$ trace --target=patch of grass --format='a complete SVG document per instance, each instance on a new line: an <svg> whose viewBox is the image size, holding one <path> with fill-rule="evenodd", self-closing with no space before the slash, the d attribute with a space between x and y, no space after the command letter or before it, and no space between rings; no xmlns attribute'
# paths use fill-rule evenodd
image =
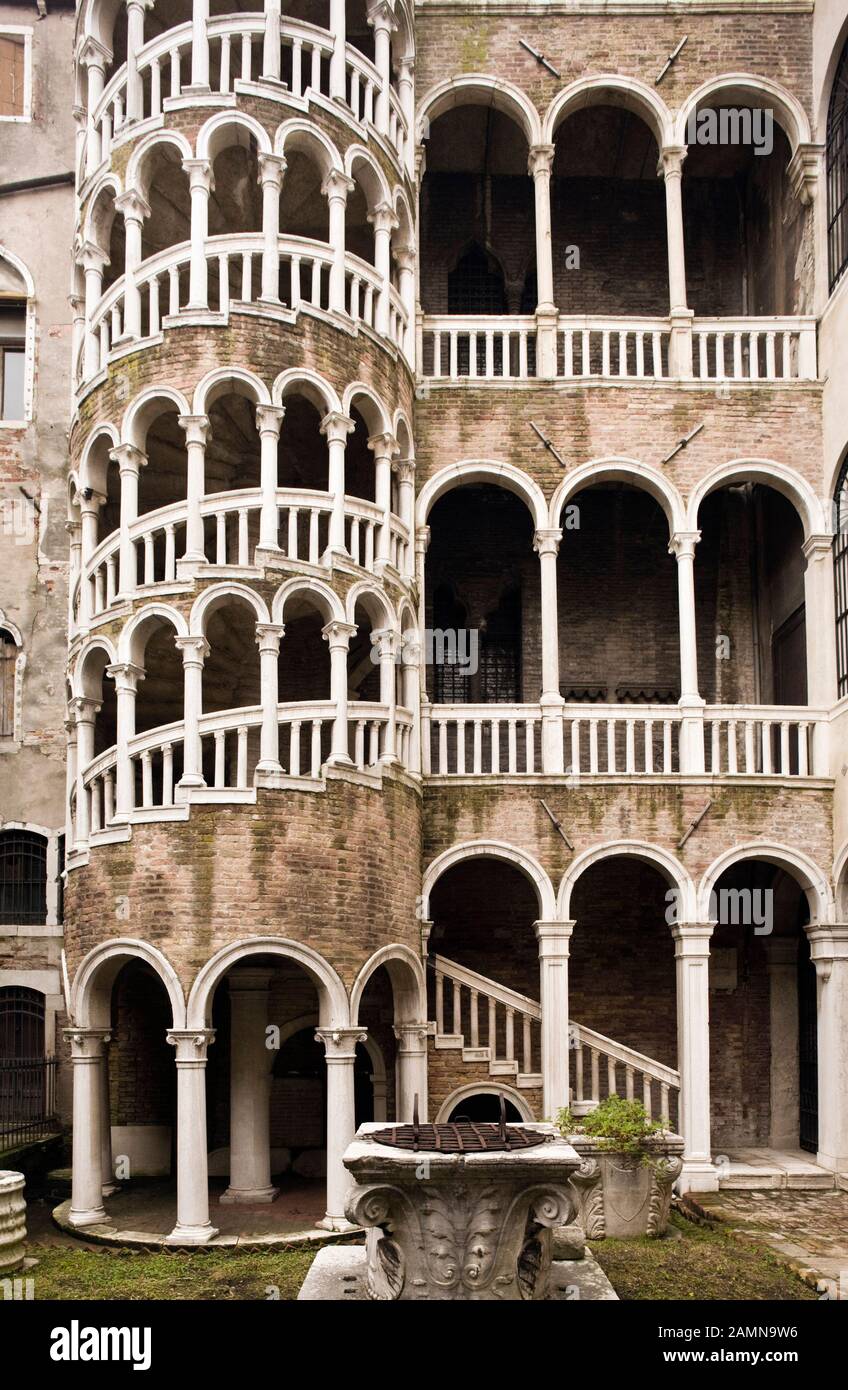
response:
<svg viewBox="0 0 848 1390"><path fill-rule="evenodd" d="M313 1248L262 1253L221 1251L173 1252L77 1249L61 1246L39 1246L31 1242L26 1253L40 1262L31 1272L36 1300L238 1300L295 1299L316 1252Z"/></svg>
<svg viewBox="0 0 848 1390"><path fill-rule="evenodd" d="M777 1262L769 1252L741 1243L722 1231L693 1223L677 1212L672 1212L668 1238L663 1239L609 1240L590 1242L590 1248L622 1300L775 1300L782 1301L815 1300L817 1295Z"/></svg>

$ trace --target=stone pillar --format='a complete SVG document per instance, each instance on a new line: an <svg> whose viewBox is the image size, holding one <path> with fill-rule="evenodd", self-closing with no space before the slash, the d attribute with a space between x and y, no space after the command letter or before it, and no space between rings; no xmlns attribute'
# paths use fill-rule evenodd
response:
<svg viewBox="0 0 848 1390"><path fill-rule="evenodd" d="M75 389L81 377L84 366L84 352L86 325L85 295L71 294L68 301L72 312L72 337L71 364L72 384Z"/></svg>
<svg viewBox="0 0 848 1390"><path fill-rule="evenodd" d="M399 225L398 220L389 204L381 203L368 216L368 221L374 226L374 245L375 269L379 279L379 286L375 325L377 332L385 337L389 337L390 315L391 262L391 234Z"/></svg>
<svg viewBox="0 0 848 1390"><path fill-rule="evenodd" d="M260 758L255 770L259 773L278 773L282 770L279 760L279 739L277 709L278 703L278 664L280 643L285 631L284 624L266 623L257 623L255 631L260 654L260 677L262 716Z"/></svg>
<svg viewBox="0 0 848 1390"><path fill-rule="evenodd" d="M183 774L178 784L182 788L206 786L202 771L202 755L199 722L202 711L202 675L205 658L211 648L203 636L184 636L175 638L175 644L182 653L184 676L184 717Z"/></svg>
<svg viewBox="0 0 848 1390"><path fill-rule="evenodd" d="M414 145L415 113L414 78L415 63L411 56L402 57L397 65L398 83L398 94L402 110L406 123L406 135L404 151L404 166L411 183L414 182L415 170Z"/></svg>
<svg viewBox="0 0 848 1390"><path fill-rule="evenodd" d="M218 1232L210 1223L209 1212L205 1075L208 1046L214 1041L214 1029L196 1029L192 1030L167 1030L167 1042L176 1048L177 1088L177 1222L166 1243L178 1245L197 1245L206 1243Z"/></svg>
<svg viewBox="0 0 848 1390"><path fill-rule="evenodd" d="M563 707L564 703L559 687L559 652L557 574L557 556L562 534L561 528L536 530L534 537L534 549L540 557L542 644L542 690L540 702L542 709L542 770L547 773L562 773L564 769Z"/></svg>
<svg viewBox="0 0 848 1390"><path fill-rule="evenodd" d="M111 1106L109 1076L109 1043L106 1039L103 1046L100 1067L101 1101L101 1192L103 1197L113 1195L119 1190L119 1185L115 1180L112 1151L111 1128Z"/></svg>
<svg viewBox="0 0 848 1390"><path fill-rule="evenodd" d="M345 460L346 438L355 429L354 420L339 412L331 411L323 418L320 425L320 432L327 438L328 452L328 489L332 502L327 550L322 558L324 564L331 564L333 554L347 556L345 513Z"/></svg>
<svg viewBox="0 0 848 1390"><path fill-rule="evenodd" d="M808 536L803 545L806 568L804 576L808 703L813 707L830 708L837 700L834 579L833 564L833 538L825 533ZM815 769L818 775L828 776L830 770L823 759L821 766Z"/></svg>
<svg viewBox="0 0 848 1390"><path fill-rule="evenodd" d="M329 310L342 314L346 313L346 283L345 266L346 244L346 204L348 195L355 188L354 181L338 170L331 170L322 184L321 190L328 202L328 236L332 254L329 287Z"/></svg>
<svg viewBox="0 0 848 1390"><path fill-rule="evenodd" d="M210 195L214 185L211 161L204 159L185 159L181 165L189 176L191 205L190 274L188 310L203 311L208 310L208 284L206 254L206 242L208 234L208 207Z"/></svg>
<svg viewBox="0 0 848 1390"><path fill-rule="evenodd" d="M357 630L355 625L336 620L332 620L322 628L322 635L329 645L331 664L331 698L334 708L334 717L331 753L328 760L329 764L352 765L348 751L348 732L347 661L350 640Z"/></svg>
<svg viewBox="0 0 848 1390"><path fill-rule="evenodd" d="M84 359L84 379L88 380L96 374L100 368L100 347L99 330L94 328L94 315L102 293L102 284L103 270L109 263L109 256L93 243L86 242L81 250L80 256L85 278L85 334Z"/></svg>
<svg viewBox="0 0 848 1390"><path fill-rule="evenodd" d="M402 706L412 713L412 725L407 762L407 771L414 774L421 773L421 701L420 678L421 645L417 632L409 631L402 635L401 661L402 679Z"/></svg>
<svg viewBox="0 0 848 1390"><path fill-rule="evenodd" d="M687 153L686 146L670 146L661 150L660 165L665 185L671 333L669 370L672 377L692 378L692 313L687 304L684 231L682 199L682 166Z"/></svg>
<svg viewBox="0 0 848 1390"><path fill-rule="evenodd" d="M147 456L131 444L123 444L110 451L109 458L118 464L121 484L120 509L119 592L117 596L120 601L133 598L137 585L137 567L135 546L130 535L130 529L138 517L138 488L140 469L148 464Z"/></svg>
<svg viewBox="0 0 848 1390"><path fill-rule="evenodd" d="M411 458L395 460L392 467L397 478L398 490L398 508L400 519L406 528L409 538L406 550L406 557L402 577L411 580L415 579L414 551L415 511L415 459Z"/></svg>
<svg viewBox="0 0 848 1390"><path fill-rule="evenodd" d="M694 569L695 547L702 536L699 532L674 532L669 543L669 552L675 555L677 561L680 676L681 691L679 705L681 712L680 751L680 772L703 775L705 768L703 711L705 703L698 691L696 609L695 604Z"/></svg>
<svg viewBox="0 0 848 1390"><path fill-rule="evenodd" d="M80 63L86 69L87 79L86 107L87 115L85 176L89 178L96 172L104 156L101 146L100 135L96 127L94 117L96 108L102 96L105 84L105 64L111 57L111 53L89 35L85 40L80 55Z"/></svg>
<svg viewBox="0 0 848 1390"><path fill-rule="evenodd" d="M72 796L77 786L78 753L76 720L72 715L63 722L67 736L66 758L65 813L66 858L74 852L76 839L73 813Z"/></svg>
<svg viewBox="0 0 848 1390"><path fill-rule="evenodd" d="M679 1128L685 1144L684 1152L683 1185L685 1189L695 1191L717 1191L718 1181L711 1154L709 999L709 943L714 927L712 923L675 924L672 929L675 946L678 1037L678 1070L680 1075Z"/></svg>
<svg viewBox="0 0 848 1390"><path fill-rule="evenodd" d="M230 1112L230 1164L229 1185L220 1200L226 1203L272 1203L279 1190L271 1184L270 1131L270 1100L271 1070L274 1053L267 1048L268 996L273 971L239 967L228 974L231 1015Z"/></svg>
<svg viewBox="0 0 848 1390"><path fill-rule="evenodd" d="M327 1205L326 1216L317 1224L328 1230L344 1231L351 1228L345 1214L345 1198L351 1182L342 1162L343 1154L355 1135L355 1102L354 1079L355 1052L357 1043L367 1041L367 1031L359 1028L318 1028L315 1038L324 1045L327 1070L327 1156L326 1165Z"/></svg>
<svg viewBox="0 0 848 1390"><path fill-rule="evenodd" d="M110 1037L109 1029L67 1028L64 1033L70 1044L73 1076L72 1189L69 1222L78 1228L108 1222L103 1205L102 1140L103 1110L103 1094L101 1073L104 1048Z"/></svg>
<svg viewBox="0 0 848 1390"><path fill-rule="evenodd" d="M819 1131L817 1163L828 1170L843 1173L848 1172L848 923L807 927L812 959L817 973L817 1038Z"/></svg>
<svg viewBox="0 0 848 1390"><path fill-rule="evenodd" d="M413 1118L415 1097L418 1096L418 1116L423 1123L428 1117L428 1103L427 1028L426 1022L395 1023L393 1031L398 1044L397 1050L395 1110L397 1122L411 1122Z"/></svg>
<svg viewBox="0 0 848 1390"><path fill-rule="evenodd" d="M345 0L330 0L330 30L333 40L333 47L330 64L330 94L333 99L347 104L346 61L346 7Z"/></svg>
<svg viewBox="0 0 848 1390"><path fill-rule="evenodd" d="M201 503L205 494L205 450L210 421L207 415L178 416L178 423L185 432L187 453L186 476L186 548L182 560L193 565L206 563L203 517L201 511Z"/></svg>
<svg viewBox="0 0 848 1390"><path fill-rule="evenodd" d="M772 937L765 943L770 987L770 1028L771 1050L770 1073L770 1123L769 1144L772 1148L796 1150L798 1146L800 1126L798 984L798 941L796 937L786 938Z"/></svg>
<svg viewBox="0 0 848 1390"><path fill-rule="evenodd" d="M568 973L569 943L574 925L573 921L539 921L533 924L539 946L542 1069L543 1079L543 1106L545 1116L553 1119L559 1109L569 1106L569 1062Z"/></svg>
<svg viewBox="0 0 848 1390"><path fill-rule="evenodd" d="M262 153L258 154L259 182L262 189L263 202L262 211L263 247L261 279L261 301L271 304L279 304L279 229L280 197L283 175L288 164L282 155ZM279 38L277 50L279 60ZM279 10L276 16L279 22Z"/></svg>
<svg viewBox="0 0 848 1390"><path fill-rule="evenodd" d="M391 433L383 432L369 437L368 446L375 456L375 501L381 515L377 536L375 560L375 571L380 574L380 567L391 563L391 493L392 459L399 449L397 441Z"/></svg>
<svg viewBox="0 0 848 1390"><path fill-rule="evenodd" d="M115 210L123 215L125 226L125 270L124 319L122 327L122 339L140 338L142 327L141 297L136 278L138 269L142 261L142 230L144 219L150 215L150 205L136 190L129 190L115 199Z"/></svg>
<svg viewBox="0 0 848 1390"><path fill-rule="evenodd" d="M258 546L262 550L283 554L278 539L279 522L277 502L278 460L278 448L280 432L285 412L284 408L279 406L257 405L256 410L256 424L260 437L262 502L260 516L260 530Z"/></svg>
<svg viewBox="0 0 848 1390"><path fill-rule="evenodd" d="M535 231L537 282L536 330L538 375L550 379L557 376L557 329L558 311L554 300L550 192L550 182L555 146L545 144L531 147L529 151L528 172L534 181Z"/></svg>
<svg viewBox="0 0 848 1390"><path fill-rule="evenodd" d="M100 702L86 697L76 697L70 702L76 722L77 734L76 820L76 826L74 847L77 852L87 850L90 831L90 809L89 796L84 781L84 774L94 755L94 739L96 715L101 707Z"/></svg>
<svg viewBox="0 0 848 1390"><path fill-rule="evenodd" d="M415 362L415 343L416 305L415 276L416 254L414 244L393 247L392 253L398 267L399 293L406 315L403 342L403 350L409 364L414 368Z"/></svg>
<svg viewBox="0 0 848 1390"><path fill-rule="evenodd" d="M380 80L375 106L375 126L382 135L388 135L389 127L391 69L391 34L397 27L397 23L388 0L378 0L377 4L371 6L367 12L367 21L374 31L375 64Z"/></svg>
<svg viewBox="0 0 848 1390"><path fill-rule="evenodd" d="M267 80L279 82L280 78L281 20L280 0L264 0L265 24L263 46L262 77Z"/></svg>
<svg viewBox="0 0 848 1390"><path fill-rule="evenodd" d="M189 87L182 90L190 95L202 95L210 90L209 79L209 42L208 38L209 0L192 0L192 43L191 66L191 83Z"/></svg>
<svg viewBox="0 0 848 1390"><path fill-rule="evenodd" d="M143 82L138 69L138 55L144 45L144 11L152 6L153 0L127 0L127 53L126 116L127 122L143 120Z"/></svg>
<svg viewBox="0 0 848 1390"><path fill-rule="evenodd" d="M135 710L138 682L144 678L144 669L129 662L111 664L105 668L108 675L114 679L117 695L116 776L116 799L114 820L126 821L134 808L135 796L134 772L129 750L129 743L135 735Z"/></svg>
<svg viewBox="0 0 848 1390"><path fill-rule="evenodd" d="M379 758L382 763L394 763L398 762L396 732L396 666L399 644L399 635L392 628L371 631L371 644L379 650L380 679L380 703L386 706L388 713L383 750Z"/></svg>
<svg viewBox="0 0 848 1390"><path fill-rule="evenodd" d="M100 508L106 501L106 497L86 487L80 495L79 503L80 511L80 538L81 544L80 563L81 567L80 580L80 626L87 628L93 615L93 581L88 572L89 563L98 543L98 521Z"/></svg>

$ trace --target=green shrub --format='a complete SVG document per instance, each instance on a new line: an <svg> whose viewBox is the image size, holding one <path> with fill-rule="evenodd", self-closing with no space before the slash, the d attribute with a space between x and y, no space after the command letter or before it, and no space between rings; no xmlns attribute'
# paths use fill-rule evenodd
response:
<svg viewBox="0 0 848 1390"><path fill-rule="evenodd" d="M614 1094L609 1096L595 1109L578 1119L573 1116L569 1108L561 1109L557 1114L555 1123L563 1135L582 1133L602 1141L605 1147L617 1152L645 1155L651 1137L663 1131L663 1121L650 1119L642 1103L634 1100L627 1100Z"/></svg>

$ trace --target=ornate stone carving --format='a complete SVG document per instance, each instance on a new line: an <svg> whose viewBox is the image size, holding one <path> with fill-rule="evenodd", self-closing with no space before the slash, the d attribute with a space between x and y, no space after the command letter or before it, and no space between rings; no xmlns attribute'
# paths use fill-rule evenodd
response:
<svg viewBox="0 0 848 1390"><path fill-rule="evenodd" d="M680 1175L683 1165L680 1156L669 1156L655 1160L652 1165L652 1182L649 1203L647 1234L654 1237L663 1235L667 1229L673 1184Z"/></svg>
<svg viewBox="0 0 848 1390"><path fill-rule="evenodd" d="M596 1159L590 1157L582 1161L578 1170L571 1176L570 1183L575 1196L577 1211L577 1219L584 1231L587 1239L604 1239L606 1234L601 1169Z"/></svg>

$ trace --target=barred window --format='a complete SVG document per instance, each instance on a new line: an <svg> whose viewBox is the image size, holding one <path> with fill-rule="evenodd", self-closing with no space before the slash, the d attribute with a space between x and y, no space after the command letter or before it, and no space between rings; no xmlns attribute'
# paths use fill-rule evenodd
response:
<svg viewBox="0 0 848 1390"><path fill-rule="evenodd" d="M503 272L494 257L487 253L479 244L475 243L464 253L448 276L448 314L502 315L506 313L506 296Z"/></svg>
<svg viewBox="0 0 848 1390"><path fill-rule="evenodd" d="M826 141L827 201L829 284L832 292L848 265L848 41L840 58L832 89L828 114Z"/></svg>
<svg viewBox="0 0 848 1390"><path fill-rule="evenodd" d="M0 833L0 925L37 925L46 923L47 911L47 842L44 836L24 830L10 830Z"/></svg>
<svg viewBox="0 0 848 1390"><path fill-rule="evenodd" d="M33 989L17 986L0 987L0 1061L27 1061L41 1059L44 1055L44 1032L45 1010L44 995Z"/></svg>

